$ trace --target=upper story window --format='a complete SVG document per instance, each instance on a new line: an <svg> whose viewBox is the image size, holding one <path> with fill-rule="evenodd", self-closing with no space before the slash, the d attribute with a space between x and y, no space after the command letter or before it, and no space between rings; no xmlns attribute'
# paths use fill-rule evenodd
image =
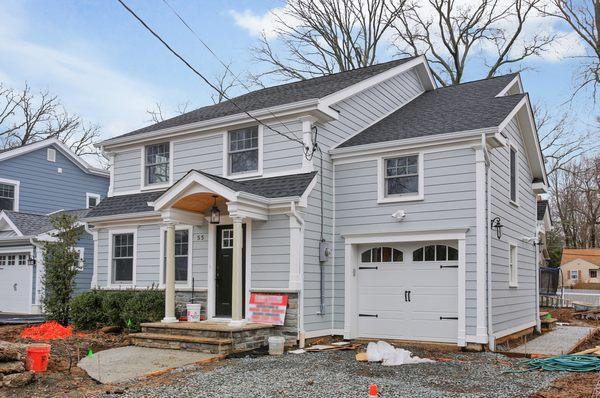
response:
<svg viewBox="0 0 600 398"><path fill-rule="evenodd" d="M170 167L170 143L161 143L145 146L145 185L150 185L164 183L169 183Z"/></svg>
<svg viewBox="0 0 600 398"><path fill-rule="evenodd" d="M389 202L411 200L418 200L423 198L423 174L422 157L419 153L411 155L380 159L378 202Z"/></svg>
<svg viewBox="0 0 600 398"><path fill-rule="evenodd" d="M91 193L86 193L86 208L90 209L98 205L101 199L101 196L97 194Z"/></svg>
<svg viewBox="0 0 600 398"><path fill-rule="evenodd" d="M255 126L231 131L228 132L228 160L229 166L228 174L258 172L259 170L259 130L258 126Z"/></svg>
<svg viewBox="0 0 600 398"><path fill-rule="evenodd" d="M518 176L518 164L517 151L515 147L509 145L510 151L510 200L515 203L517 203L517 198Z"/></svg>
<svg viewBox="0 0 600 398"><path fill-rule="evenodd" d="M0 210L16 210L15 201L15 186L10 184L6 184L0 183Z"/></svg>

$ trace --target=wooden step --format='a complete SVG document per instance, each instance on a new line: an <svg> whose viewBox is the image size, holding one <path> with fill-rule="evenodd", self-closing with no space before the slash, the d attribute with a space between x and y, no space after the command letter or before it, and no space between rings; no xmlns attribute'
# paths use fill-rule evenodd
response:
<svg viewBox="0 0 600 398"><path fill-rule="evenodd" d="M153 348L180 349L219 354L232 352L233 339L222 338L195 336L171 334L147 333L136 333L131 335L134 345Z"/></svg>

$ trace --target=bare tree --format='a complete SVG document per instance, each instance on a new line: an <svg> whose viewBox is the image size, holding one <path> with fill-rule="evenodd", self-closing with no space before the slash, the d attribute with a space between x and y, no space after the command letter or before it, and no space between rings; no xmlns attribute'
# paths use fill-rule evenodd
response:
<svg viewBox="0 0 600 398"><path fill-rule="evenodd" d="M524 27L536 11L536 5L542 0L512 0L507 3L500 0L484 0L472 5L457 5L455 0L429 0L425 2L417 2L402 13L395 24L396 34L395 44L401 55L414 55L425 54L432 67L435 79L443 86L461 83L469 64L480 54L480 60L485 66L485 77L492 77L502 69L523 70L522 61L534 55L539 55L556 36L542 33L536 33L527 38L523 38Z"/></svg>
<svg viewBox="0 0 600 398"><path fill-rule="evenodd" d="M6 150L19 147L49 138L54 137L64 142L78 155L89 155L100 156L94 145L100 138L100 130L98 126L85 123L79 116L68 113L58 99L47 91L41 91L35 95L27 82L20 92L0 84L0 149Z"/></svg>
<svg viewBox="0 0 600 398"><path fill-rule="evenodd" d="M242 85L250 91L250 90L243 81L240 80L231 70L231 61L227 64L223 64L224 68L220 73L215 76L214 82L215 86L219 89L219 93L212 93L211 98L214 104L220 103L225 100L230 96L230 92L234 89L239 85Z"/></svg>
<svg viewBox="0 0 600 398"><path fill-rule="evenodd" d="M259 45L253 49L256 60L267 65L268 70L254 77L276 76L288 80L297 80L349 70L371 65L377 62L378 51L383 41L405 6L406 0L289 0L283 12L275 15L277 43L272 44L263 33Z"/></svg>
<svg viewBox="0 0 600 398"><path fill-rule="evenodd" d="M600 84L600 0L551 0L549 5L542 8L543 12L547 15L558 18L565 22L577 35L581 41L586 47L587 51L587 55L578 58L582 60L581 68L578 77L578 86L575 93L588 86L592 87L594 100L596 100L597 90Z"/></svg>
<svg viewBox="0 0 600 398"><path fill-rule="evenodd" d="M162 104L157 102L153 109L147 109L146 112L150 117L150 121L154 123L158 123L163 121L173 116L164 113ZM185 113L188 111L189 103L187 100L186 102L178 104L174 112L174 115L180 115Z"/></svg>

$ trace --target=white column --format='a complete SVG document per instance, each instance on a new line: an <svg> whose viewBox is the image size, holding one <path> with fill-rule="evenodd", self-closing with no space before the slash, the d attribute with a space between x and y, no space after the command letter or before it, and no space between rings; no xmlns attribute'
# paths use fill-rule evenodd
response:
<svg viewBox="0 0 600 398"><path fill-rule="evenodd" d="M166 249L166 261L165 284L165 316L162 322L165 323L172 323L177 322L175 315L175 226L172 222L167 224Z"/></svg>
<svg viewBox="0 0 600 398"><path fill-rule="evenodd" d="M302 225L294 213L289 215L290 221L290 266L289 285L289 289L294 290L301 290L301 264L302 260L301 255L301 251L303 243L302 234Z"/></svg>
<svg viewBox="0 0 600 398"><path fill-rule="evenodd" d="M476 173L476 238L476 315L476 337L478 343L487 343L486 308L486 253L487 239L486 204L486 160L483 146L475 147Z"/></svg>
<svg viewBox="0 0 600 398"><path fill-rule="evenodd" d="M243 301L242 280L243 242L243 228L242 226L243 218L239 217L232 217L233 225L233 253L232 276L232 320L231 325L239 325L244 322L242 314Z"/></svg>

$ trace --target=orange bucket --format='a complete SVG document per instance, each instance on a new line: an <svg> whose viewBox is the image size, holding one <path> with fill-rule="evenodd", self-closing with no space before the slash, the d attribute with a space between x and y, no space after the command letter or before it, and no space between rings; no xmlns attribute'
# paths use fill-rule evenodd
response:
<svg viewBox="0 0 600 398"><path fill-rule="evenodd" d="M27 370L32 370L35 372L43 372L47 370L50 355L50 351L51 347L49 344L38 343L29 345L26 349L27 359L26 363L27 367Z"/></svg>

